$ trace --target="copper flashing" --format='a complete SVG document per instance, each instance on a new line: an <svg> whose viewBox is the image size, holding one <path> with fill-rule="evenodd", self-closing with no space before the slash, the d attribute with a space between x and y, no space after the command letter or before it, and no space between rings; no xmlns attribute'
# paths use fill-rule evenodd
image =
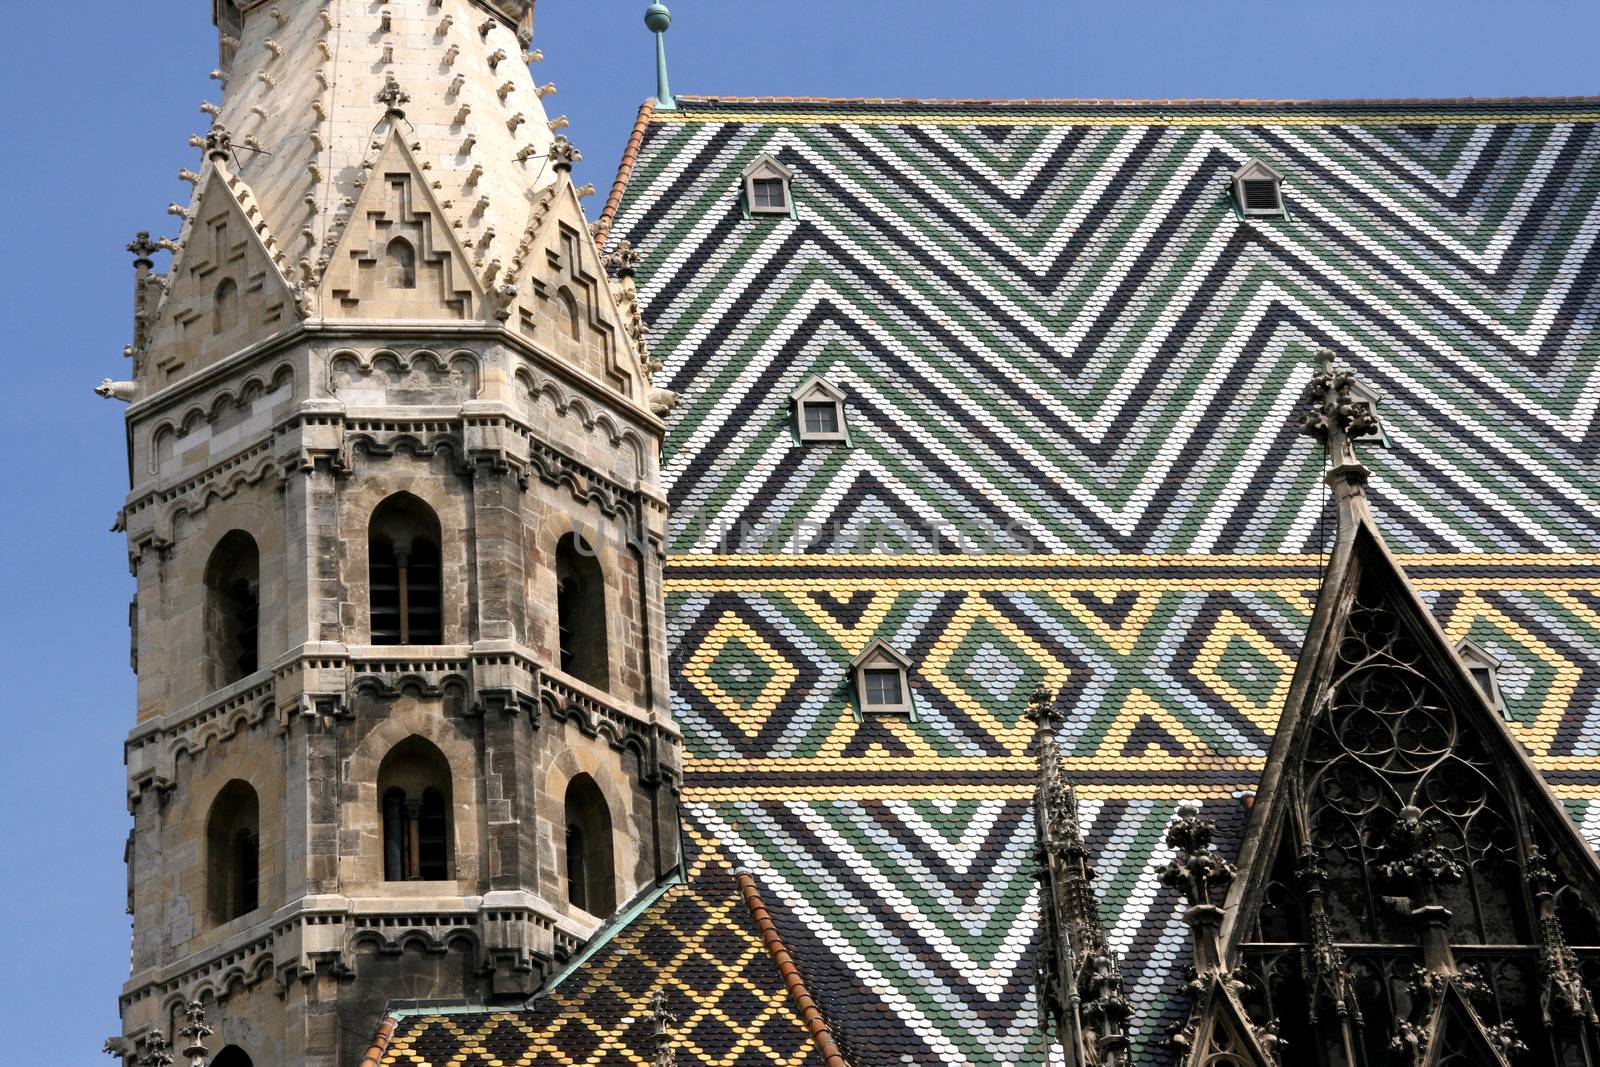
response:
<svg viewBox="0 0 1600 1067"><path fill-rule="evenodd" d="M607 203L599 218L596 239L597 245L603 249L611 226L619 209L640 151L646 128L653 117L656 105L655 98L646 100L640 108L633 131L626 147Z"/></svg>
<svg viewBox="0 0 1600 1067"><path fill-rule="evenodd" d="M775 963L801 1018L823 1058L825 1067L849 1067L839 1048L829 1025L807 988L795 962L785 945L760 895L759 888L752 873L744 868L734 872L745 903L755 921L764 945Z"/></svg>

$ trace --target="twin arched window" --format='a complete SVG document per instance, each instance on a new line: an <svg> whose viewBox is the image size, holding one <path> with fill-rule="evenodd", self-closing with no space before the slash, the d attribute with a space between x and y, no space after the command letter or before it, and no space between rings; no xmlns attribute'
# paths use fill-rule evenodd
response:
<svg viewBox="0 0 1600 1067"><path fill-rule="evenodd" d="M208 643L209 688L217 689L246 677L259 669L260 561L258 546L249 534L236 530L226 534L213 551L205 570L206 614L204 622Z"/></svg>
<svg viewBox="0 0 1600 1067"><path fill-rule="evenodd" d="M213 925L225 923L256 910L259 904L260 850L260 823L259 802L255 790L246 782L235 780L228 783L213 801L206 825L206 860L207 912Z"/></svg>
<svg viewBox="0 0 1600 1067"><path fill-rule="evenodd" d="M384 881L441 881L451 878L452 838L451 776L448 762L437 747L423 738L413 736L395 747L381 763L378 778L384 848Z"/></svg>
<svg viewBox="0 0 1600 1067"><path fill-rule="evenodd" d="M610 661L608 650L603 572L592 546L579 534L569 533L558 542L556 556L557 612L560 670L604 692L610 689Z"/></svg>
<svg viewBox="0 0 1600 1067"><path fill-rule="evenodd" d="M388 498L374 511L369 527L369 601L372 644L440 644L443 640L441 545L440 523L432 510L419 499L405 492Z"/></svg>
<svg viewBox="0 0 1600 1067"><path fill-rule="evenodd" d="M605 798L592 777L581 773L570 782L565 797L565 842L568 897L570 904L592 915L603 917L610 915L616 908L616 897L611 818Z"/></svg>

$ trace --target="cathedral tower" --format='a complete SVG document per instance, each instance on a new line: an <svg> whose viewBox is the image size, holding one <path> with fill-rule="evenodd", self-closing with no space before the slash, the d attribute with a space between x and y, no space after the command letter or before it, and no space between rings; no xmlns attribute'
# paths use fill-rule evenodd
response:
<svg viewBox="0 0 1600 1067"><path fill-rule="evenodd" d="M662 573L665 508L657 474L666 394L653 389L626 245L601 259L570 176L576 150L556 133L529 68L534 0L215 0L223 95L181 176L195 187L177 239L137 239L132 375L99 391L126 403L131 490L121 515L138 590L131 612L138 720L127 741L132 974L122 994L122 1052L132 1061L146 1035L174 1032L184 1001L207 1001L219 1064L352 1065L388 1001L525 997L611 913L676 869L679 742L667 699Z"/></svg>

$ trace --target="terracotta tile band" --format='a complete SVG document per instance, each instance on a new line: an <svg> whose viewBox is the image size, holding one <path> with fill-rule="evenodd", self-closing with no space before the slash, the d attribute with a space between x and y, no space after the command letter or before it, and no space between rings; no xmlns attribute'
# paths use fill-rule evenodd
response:
<svg viewBox="0 0 1600 1067"><path fill-rule="evenodd" d="M838 1047L830 1027L807 988L762 899L753 874L744 868L734 872L745 903L755 921L762 940L777 967L796 1006L818 1049L823 1054L825 1067L849 1067Z"/></svg>
<svg viewBox="0 0 1600 1067"><path fill-rule="evenodd" d="M610 229L620 205L639 154L646 129L655 111L655 98L646 100L639 110L635 126L626 147L606 206L600 216L596 233L597 244L603 249Z"/></svg>
<svg viewBox="0 0 1600 1067"><path fill-rule="evenodd" d="M382 1021L368 1049L361 1059L359 1067L379 1067L396 1030L399 1019L393 1015L388 1015Z"/></svg>

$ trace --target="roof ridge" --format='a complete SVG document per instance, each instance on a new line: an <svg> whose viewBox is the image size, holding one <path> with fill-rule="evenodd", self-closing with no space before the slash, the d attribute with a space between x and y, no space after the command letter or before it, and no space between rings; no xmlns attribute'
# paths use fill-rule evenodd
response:
<svg viewBox="0 0 1600 1067"><path fill-rule="evenodd" d="M641 148L646 129L653 117L657 103L655 98L649 98L640 106L635 125L621 159L613 186L606 205L598 219L595 236L597 245L603 250L612 224L619 209L627 188Z"/></svg>
<svg viewBox="0 0 1600 1067"><path fill-rule="evenodd" d="M831 1028L810 992L761 897L758 885L752 872L745 868L738 868L733 872L745 903L755 922L763 943L772 958L805 1025L824 1060L825 1067L849 1067L840 1050Z"/></svg>
<svg viewBox="0 0 1600 1067"><path fill-rule="evenodd" d="M1013 98L991 97L861 97L702 95L680 94L675 99L693 104L748 103L775 104L813 104L949 105L1076 106L1131 106L1135 107L1213 105L1286 107L1451 105L1470 106L1519 104L1526 105L1600 105L1600 96L1431 97L1387 98L1277 98L1177 97L1169 98L1025 97Z"/></svg>

